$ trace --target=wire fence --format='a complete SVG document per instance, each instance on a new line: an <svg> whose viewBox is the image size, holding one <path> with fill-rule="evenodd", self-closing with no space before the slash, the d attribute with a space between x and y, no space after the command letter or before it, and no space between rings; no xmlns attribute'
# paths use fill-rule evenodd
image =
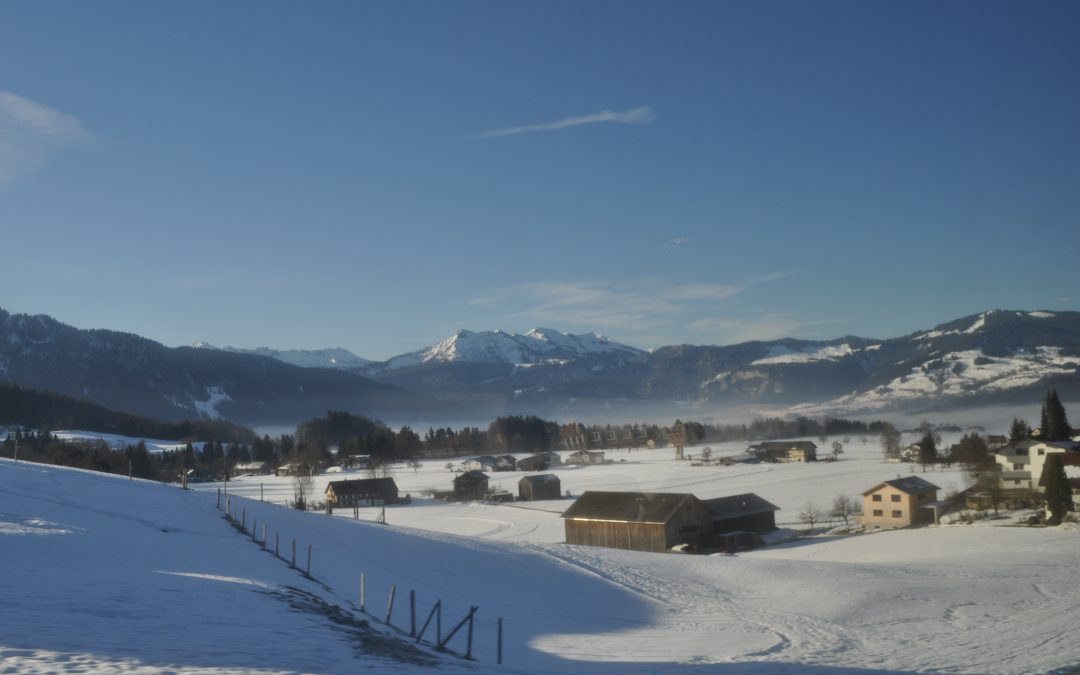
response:
<svg viewBox="0 0 1080 675"><path fill-rule="evenodd" d="M367 591L368 575L361 570L358 579L358 609L361 614L409 638L416 644L424 644L437 650L469 660L475 660L478 653L493 654L497 664L503 663L504 623L502 617L492 620L477 620L478 606L470 606L468 610L451 610L443 606L442 600L418 599L414 589L399 594L396 585L391 585L383 608L381 599L369 597ZM218 489L216 507L237 532L287 564L303 576L327 586L311 574L313 546L288 537L282 539L279 530L271 529L266 519L261 523L253 516L250 522L242 498L224 494Z"/></svg>

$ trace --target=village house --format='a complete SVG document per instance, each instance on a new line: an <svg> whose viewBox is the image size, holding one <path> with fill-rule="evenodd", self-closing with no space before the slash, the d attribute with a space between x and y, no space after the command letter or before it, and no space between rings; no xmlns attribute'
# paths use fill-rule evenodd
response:
<svg viewBox="0 0 1080 675"><path fill-rule="evenodd" d="M328 508L337 507L378 506L398 503L399 497L398 488L393 478L371 478L367 479L345 480L331 481L325 490L326 500Z"/></svg>
<svg viewBox="0 0 1080 675"><path fill-rule="evenodd" d="M527 476L520 479L518 483L519 499L527 501L557 499L561 498L561 481L555 474L542 474L533 476Z"/></svg>
<svg viewBox="0 0 1080 675"><path fill-rule="evenodd" d="M489 492L489 477L482 472L473 470L460 474L453 479L453 490L455 498L473 500L481 500L486 498Z"/></svg>
<svg viewBox="0 0 1080 675"><path fill-rule="evenodd" d="M755 456L758 460L768 462L809 462L817 460L816 451L817 447L812 441L768 441L752 445L747 449L746 454Z"/></svg>
<svg viewBox="0 0 1080 675"><path fill-rule="evenodd" d="M692 494L671 493L609 492L587 491L562 514L567 544L595 546L641 551L666 552L679 545L687 545L700 548L711 546L713 541L713 513Z"/></svg>
<svg viewBox="0 0 1080 675"><path fill-rule="evenodd" d="M1073 441L1050 441L1029 437L998 448L994 451L994 457L1000 469L1000 479L1002 487L1007 491L1029 491L1046 492L1039 483L1044 468L1047 454L1080 452L1080 443Z"/></svg>
<svg viewBox="0 0 1080 675"><path fill-rule="evenodd" d="M495 457L495 471L514 471L517 467L517 460L512 455L504 454Z"/></svg>
<svg viewBox="0 0 1080 675"><path fill-rule="evenodd" d="M866 529L894 529L935 522L939 505L937 501L937 492L940 488L917 476L910 476L883 482L863 493L864 500L862 521Z"/></svg>

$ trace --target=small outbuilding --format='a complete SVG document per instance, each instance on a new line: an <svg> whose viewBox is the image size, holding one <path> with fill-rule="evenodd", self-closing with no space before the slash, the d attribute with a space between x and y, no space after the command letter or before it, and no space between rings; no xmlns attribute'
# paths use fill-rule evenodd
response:
<svg viewBox="0 0 1080 675"><path fill-rule="evenodd" d="M468 471L455 477L453 481L454 495L458 499L481 500L487 497L489 490L489 477L481 471Z"/></svg>
<svg viewBox="0 0 1080 675"><path fill-rule="evenodd" d="M394 479L388 478L378 478L332 481L328 484L325 492L327 505L341 507L378 506L397 503L399 499L399 491Z"/></svg>
<svg viewBox="0 0 1080 675"><path fill-rule="evenodd" d="M713 513L692 494L678 493L606 492L586 491L562 515L564 522L567 544L595 546L641 551L666 552L679 545L701 548L711 546L713 540L712 527Z"/></svg>
<svg viewBox="0 0 1080 675"><path fill-rule="evenodd" d="M538 500L557 499L561 498L561 480L554 474L540 474L542 475L527 476L520 479L518 486L520 499L528 501Z"/></svg>

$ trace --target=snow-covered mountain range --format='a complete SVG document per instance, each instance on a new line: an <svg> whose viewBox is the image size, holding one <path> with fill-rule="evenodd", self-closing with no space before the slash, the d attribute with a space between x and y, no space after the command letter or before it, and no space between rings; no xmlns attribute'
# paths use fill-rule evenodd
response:
<svg viewBox="0 0 1080 675"><path fill-rule="evenodd" d="M705 414L745 404L779 406L813 415L1038 401L1050 386L1066 397L1080 397L1080 312L988 311L900 337L882 340L850 336L824 341L788 339L721 346L676 345L645 351L594 333L571 334L540 327L524 334L463 330L428 348L372 363L344 350L215 349L206 344L172 349L136 336L108 331L80 331L43 316L10 315L0 310L0 379L83 398L108 407L163 419L205 416L250 423L291 423L335 408L405 423L482 421L507 413L539 414L558 419L589 419L648 411L658 414Z"/></svg>
<svg viewBox="0 0 1080 675"><path fill-rule="evenodd" d="M599 355L620 354L628 356L640 354L642 350L622 344L598 333L570 334L547 328L536 328L524 334L508 333L501 330L477 332L460 330L452 336L428 348L394 357L380 364L372 364L366 369L372 373L432 363L472 362L505 364L525 367L546 363L565 364L576 360Z"/></svg>

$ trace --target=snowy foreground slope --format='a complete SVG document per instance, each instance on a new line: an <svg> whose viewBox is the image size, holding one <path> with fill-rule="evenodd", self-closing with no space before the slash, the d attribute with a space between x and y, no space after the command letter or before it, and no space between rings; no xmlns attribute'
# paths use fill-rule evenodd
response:
<svg viewBox="0 0 1080 675"><path fill-rule="evenodd" d="M1075 628L1080 608L1080 533L1067 527L1052 529L953 526L859 536L810 539L730 557L662 555L568 546L520 535L515 542L494 540L506 522L554 515L510 507L489 507L490 532L468 537L395 525L408 510L422 518L425 503L388 509L389 526L301 512L234 496L232 505L289 541L313 545L313 584L222 522L213 491L198 492L58 468L0 462L0 672L419 672L622 673L1049 672L1080 664ZM478 606L474 663L407 649L400 642L331 621L316 608L324 601L354 614L359 572L367 574L369 611L382 614L390 584L398 584L394 624L408 626L407 590L415 590L421 617L438 597L444 602L444 631L471 605ZM506 665L494 664L494 621L501 616L507 621Z"/></svg>

